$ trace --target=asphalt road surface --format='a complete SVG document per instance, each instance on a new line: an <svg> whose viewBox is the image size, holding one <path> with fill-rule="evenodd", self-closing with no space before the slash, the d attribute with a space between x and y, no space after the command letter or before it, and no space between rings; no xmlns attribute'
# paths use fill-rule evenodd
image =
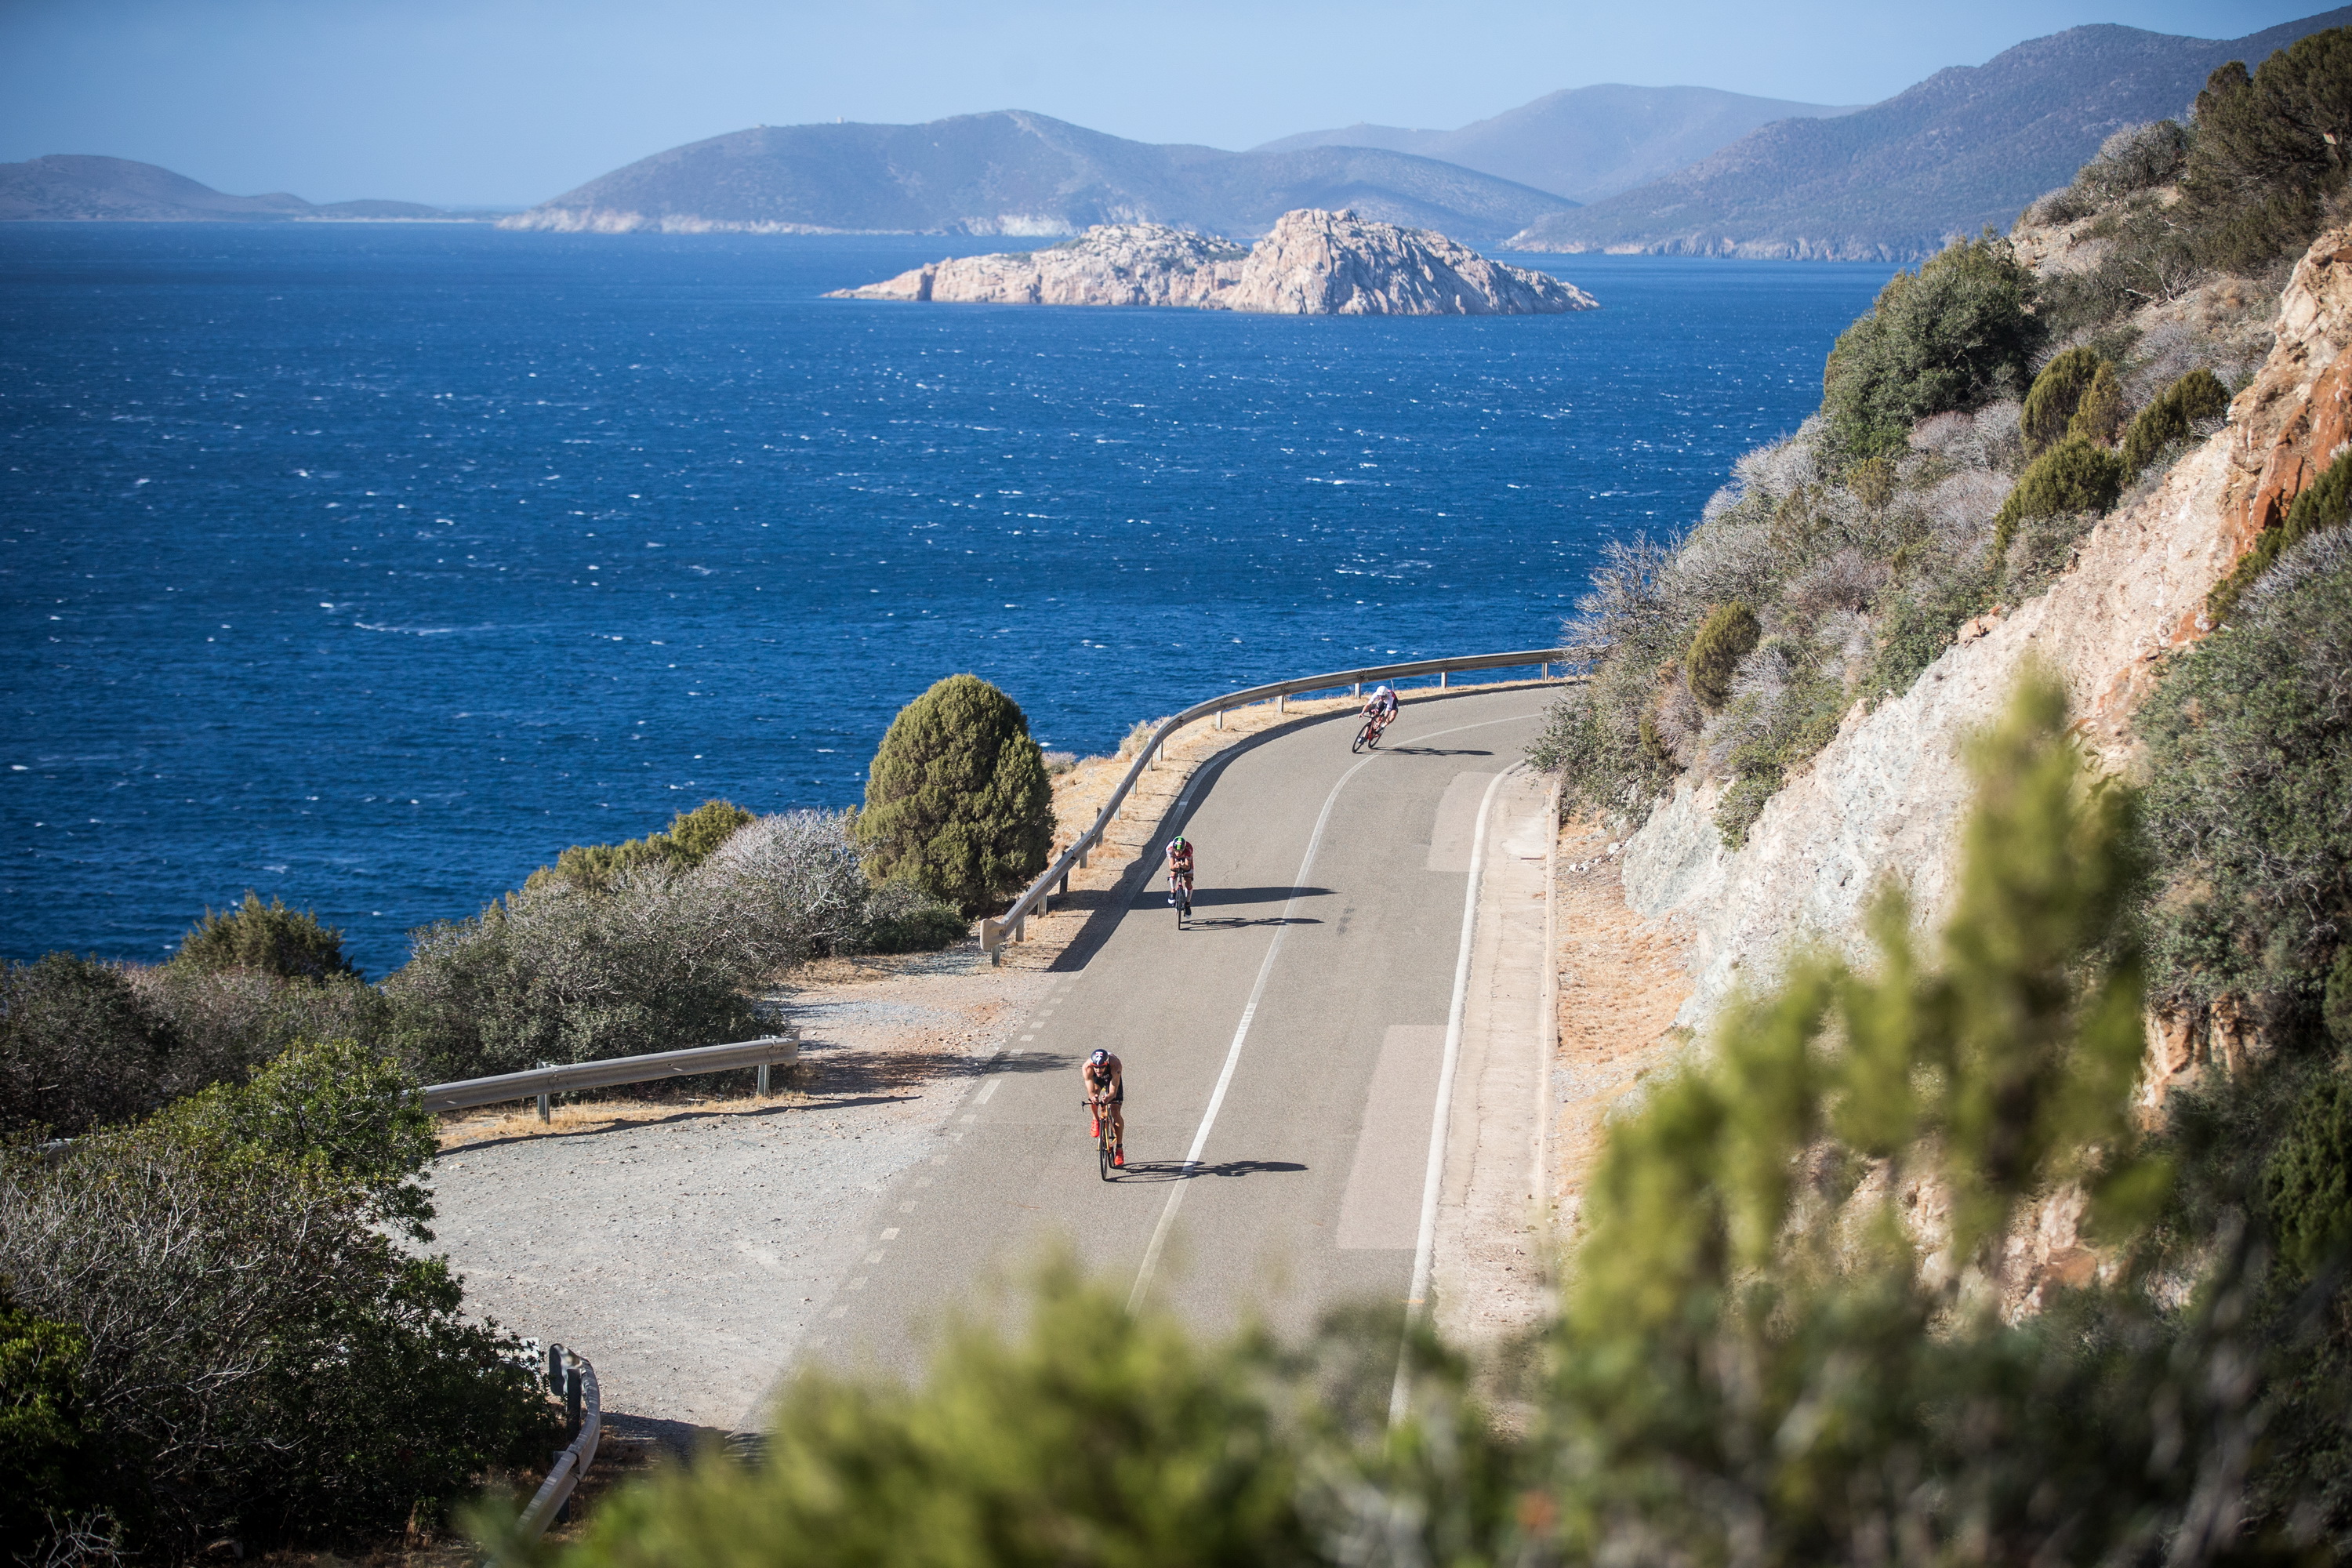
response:
<svg viewBox="0 0 2352 1568"><path fill-rule="evenodd" d="M1330 716L1258 735L1204 767L1121 892L1073 943L1031 1020L954 1114L936 1151L898 1178L853 1268L801 1345L803 1362L918 1373L943 1310L973 1307L1059 1237L1089 1269L1214 1331L1254 1313L1285 1334L1307 1330L1326 1309L1350 1300L1403 1301L1412 1289L1432 1121L1461 941L1474 825L1495 777L1517 762L1554 690L1429 692L1408 701L1377 753L1350 754L1355 718ZM1129 1165L1113 1182L1100 1181L1082 1100L1079 1065L1098 1046L1125 1061ZM1166 837L1180 824L1196 844L1198 889L1191 928L1180 931L1156 866Z"/></svg>

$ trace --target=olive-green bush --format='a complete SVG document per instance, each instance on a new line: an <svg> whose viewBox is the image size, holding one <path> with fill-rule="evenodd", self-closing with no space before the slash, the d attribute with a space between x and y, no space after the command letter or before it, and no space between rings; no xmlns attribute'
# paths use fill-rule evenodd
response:
<svg viewBox="0 0 2352 1568"><path fill-rule="evenodd" d="M2199 422L2221 417L2227 412L2231 395L2211 371L2199 366L2172 382L2133 419L2121 448L2126 475L2137 476L2172 444L2189 438Z"/></svg>
<svg viewBox="0 0 2352 1568"><path fill-rule="evenodd" d="M1955 242L1922 265L1917 273L1898 273L1882 290L1870 311L1841 334L1825 365L1823 406L1834 443L1855 458L1899 453L1914 423L1939 412L1972 409L1999 397L2019 395L2028 384L2030 360L2045 330L2033 311L2034 275L2013 257L2006 241L1989 237Z"/></svg>
<svg viewBox="0 0 2352 1568"><path fill-rule="evenodd" d="M2266 1162L2263 1187L2272 1233L2277 1241L2283 1262L2306 1279L2321 1278L2332 1268L2340 1268L2352 1247L2352 1078L2338 1074L2318 1078L2309 1085Z"/></svg>
<svg viewBox="0 0 2352 1568"><path fill-rule="evenodd" d="M2102 446L2113 446L2123 432L2126 413L2123 392L2113 363L2102 359L2077 405L2067 426L2067 435L2083 437Z"/></svg>
<svg viewBox="0 0 2352 1568"><path fill-rule="evenodd" d="M2076 346L2059 353L2036 376L2024 401L2019 425L2028 456L2035 456L2065 437L2078 407L2105 361L2092 348Z"/></svg>
<svg viewBox="0 0 2352 1568"><path fill-rule="evenodd" d="M315 981L357 973L341 953L341 931L322 926L312 910L294 911L275 897L266 907L249 889L240 907L219 913L207 910L203 920L184 935L173 962L191 969L210 973L253 970L288 979Z"/></svg>
<svg viewBox="0 0 2352 1568"><path fill-rule="evenodd" d="M940 680L897 714L871 764L864 805L854 830L866 853L868 874L877 884L900 879L932 898L973 915L1013 895L1045 867L1054 830L1051 788L1040 752L1020 708L1002 690L972 675L955 675Z"/></svg>
<svg viewBox="0 0 2352 1568"><path fill-rule="evenodd" d="M54 952L29 964L8 963L0 969L0 1133L42 1129L58 1137L77 1135L97 1126L144 1113L157 1104L175 1042L146 1008L121 967Z"/></svg>
<svg viewBox="0 0 2352 1568"><path fill-rule="evenodd" d="M414 1108L411 1081L383 1059L347 1043L302 1047L245 1086L221 1086L144 1122L88 1136L49 1158L16 1149L0 1155L0 1268L25 1314L68 1328L87 1349L57 1397L78 1411L76 1497L36 1531L95 1530L118 1555L173 1562L225 1537L247 1546L373 1540L465 1497L491 1468L543 1457L554 1423L508 1336L467 1320L457 1279L394 1237L423 1239L429 1208L418 1180L434 1148L429 1119Z"/></svg>
<svg viewBox="0 0 2352 1568"><path fill-rule="evenodd" d="M1737 602L1717 607L1698 627L1685 658L1685 671L1693 695L1710 711L1722 710L1729 700L1731 685L1741 659L1757 647L1761 628L1751 608Z"/></svg>
<svg viewBox="0 0 2352 1568"><path fill-rule="evenodd" d="M2208 592L2207 616L2217 625L2230 620L2251 586L2273 566L2284 553L2313 535L2339 529L2352 517L2352 452L2338 457L2320 476L2295 497L2284 517L2262 531L2228 575Z"/></svg>
<svg viewBox="0 0 2352 1568"><path fill-rule="evenodd" d="M2322 535L2290 554L2239 607L2229 626L2174 655L2137 722L2148 752L2148 828L2165 879L2152 912L2158 991L2169 1000L2206 1003L2234 994L2281 1027L2315 1019L2324 1003L2327 975L2348 934L2347 889L2352 889L2352 553L2340 536Z"/></svg>
<svg viewBox="0 0 2352 1568"><path fill-rule="evenodd" d="M607 890L621 875L631 871L681 871L699 865L736 830L756 819L754 814L719 798L677 815L668 829L614 845L575 846L562 850L554 865L535 870L525 883L527 889L561 885L580 891L594 892Z"/></svg>
<svg viewBox="0 0 2352 1568"><path fill-rule="evenodd" d="M1995 519L1994 560L2006 553L2019 522L2024 520L2078 513L2100 513L2111 507L2120 494L2126 479L2123 458L2084 436L2070 434L2029 464Z"/></svg>
<svg viewBox="0 0 2352 1568"><path fill-rule="evenodd" d="M2352 143L2352 29L2338 27L2308 36L2274 53L2250 73L2242 62L2231 61L2214 71L2194 105L2194 134L2181 182L2182 204L2196 219L2200 255L2209 265L2227 270L2252 271L2308 243L2321 225L2325 199L2344 188L2348 169L2343 149Z"/></svg>
<svg viewBox="0 0 2352 1568"><path fill-rule="evenodd" d="M0 1555L13 1564L37 1559L58 1534L88 1522L97 1502L87 1479L100 1444L80 1395L89 1359L89 1338L73 1325L41 1318L20 1308L7 1281L0 1278Z"/></svg>

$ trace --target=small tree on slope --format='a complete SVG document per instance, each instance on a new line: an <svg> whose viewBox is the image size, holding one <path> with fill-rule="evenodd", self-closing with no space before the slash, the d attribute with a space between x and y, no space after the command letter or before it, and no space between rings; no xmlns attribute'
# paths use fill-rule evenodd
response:
<svg viewBox="0 0 2352 1568"><path fill-rule="evenodd" d="M1000 689L972 675L956 675L940 681L898 713L875 756L856 833L874 881L905 879L925 893L972 913L1010 896L1044 868L1053 837L1051 792L1042 756L1018 705Z"/></svg>

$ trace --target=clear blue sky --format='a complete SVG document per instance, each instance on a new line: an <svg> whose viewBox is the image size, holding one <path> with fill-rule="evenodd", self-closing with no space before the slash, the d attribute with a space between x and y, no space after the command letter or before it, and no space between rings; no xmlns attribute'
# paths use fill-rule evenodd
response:
<svg viewBox="0 0 2352 1568"><path fill-rule="evenodd" d="M1241 148L1291 132L1360 121L1452 128L1559 89L1601 82L1689 83L1816 102L1873 102L1947 65L1976 65L2018 41L2091 21L2229 38L2330 7L2312 0L1971 0L1954 5L1867 0L1398 4L1377 0L1184 0L1144 5L1111 0L835 0L824 5L716 0L0 0L0 162L54 153L100 153L161 163L228 192L289 191L318 202L373 195L456 205L526 205L659 149L751 125L836 119L904 122L1007 107L1027 108L1126 137Z"/></svg>

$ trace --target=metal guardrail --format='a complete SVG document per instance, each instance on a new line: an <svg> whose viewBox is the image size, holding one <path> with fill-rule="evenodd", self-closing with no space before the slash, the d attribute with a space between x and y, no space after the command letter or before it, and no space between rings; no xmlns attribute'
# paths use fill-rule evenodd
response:
<svg viewBox="0 0 2352 1568"><path fill-rule="evenodd" d="M748 1041L542 1068L506 1074L425 1086L419 1091L421 1107L429 1111L453 1110L512 1100L537 1098L541 1120L549 1119L549 1100L552 1094L756 1067L759 1070L758 1093L768 1094L771 1065L796 1062L799 1047L796 1033Z"/></svg>
<svg viewBox="0 0 2352 1568"><path fill-rule="evenodd" d="M555 1454L548 1475L520 1518L518 1528L524 1541L537 1541L561 1516L594 1458L601 1432L601 1394L593 1363L559 1344L550 1343L546 1352L546 1374L550 1389L564 1401L569 1444Z"/></svg>
<svg viewBox="0 0 2352 1568"><path fill-rule="evenodd" d="M1164 721L1152 734L1093 823L1025 889L1003 916L981 921L981 946L998 963L1004 940L1022 941L1024 919L1031 910L1047 907L1056 892L1066 897L1069 874L1087 866L1089 851L1099 843L1141 773L1158 764L1166 740L1178 729L1204 718L1216 717L1221 728L1224 710L1262 701L1349 687L1360 695L1361 684L1436 675L1443 689L1450 673L1501 668L1535 668L1549 680L1552 665L1577 662L1580 649L1537 649L1415 661L1339 671L1243 689L1194 705Z"/></svg>

